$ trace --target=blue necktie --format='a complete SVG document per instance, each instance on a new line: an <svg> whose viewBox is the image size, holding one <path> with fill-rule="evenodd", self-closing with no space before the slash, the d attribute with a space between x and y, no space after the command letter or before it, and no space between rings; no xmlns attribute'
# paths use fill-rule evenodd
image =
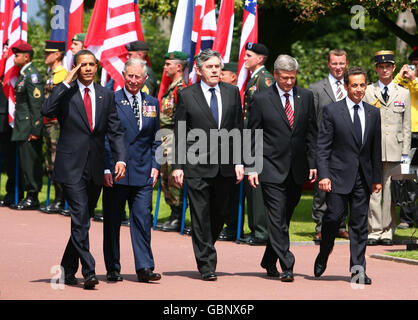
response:
<svg viewBox="0 0 418 320"><path fill-rule="evenodd" d="M354 122L353 120L355 133L357 139L361 146L362 142L362 130L360 118L358 113L359 107L359 105L354 105Z"/></svg>
<svg viewBox="0 0 418 320"><path fill-rule="evenodd" d="M219 125L218 114L218 103L215 91L215 88L210 88L209 91L211 92L210 109L213 116L217 125Z"/></svg>

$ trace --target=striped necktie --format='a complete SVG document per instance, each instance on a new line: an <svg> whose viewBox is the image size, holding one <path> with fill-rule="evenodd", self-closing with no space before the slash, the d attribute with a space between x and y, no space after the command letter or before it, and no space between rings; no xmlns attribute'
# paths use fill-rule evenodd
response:
<svg viewBox="0 0 418 320"><path fill-rule="evenodd" d="M336 99L338 101L340 101L343 97L344 95L342 89L342 84L340 80L339 80L335 83L337 84Z"/></svg>
<svg viewBox="0 0 418 320"><path fill-rule="evenodd" d="M289 96L291 96L287 93L284 94L284 95L286 99L285 106L285 112L289 122L291 129L293 129L294 119L294 113L290 103Z"/></svg>
<svg viewBox="0 0 418 320"><path fill-rule="evenodd" d="M140 109L136 95L133 95L133 103L132 107L135 117L137 121L137 126L138 124L139 129L141 129L141 124Z"/></svg>

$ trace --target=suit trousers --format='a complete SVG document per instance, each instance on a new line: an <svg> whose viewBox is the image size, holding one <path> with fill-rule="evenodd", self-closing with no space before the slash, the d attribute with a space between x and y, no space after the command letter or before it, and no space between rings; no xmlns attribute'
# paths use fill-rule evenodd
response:
<svg viewBox="0 0 418 320"><path fill-rule="evenodd" d="M80 258L82 268L82 274L85 277L95 274L95 261L89 250L89 237L90 219L94 214L94 209L100 195L101 186L94 184L90 168L88 161L83 172L82 178L77 182L73 184L62 183L65 198L67 199L71 217L71 235L66 247L61 263L66 276L71 275L75 275L78 269L78 262Z"/></svg>
<svg viewBox="0 0 418 320"><path fill-rule="evenodd" d="M103 224L104 238L103 246L105 263L107 271L121 271L120 258L120 232L121 222L125 216L124 211L127 200L130 212L130 226L131 240L134 254L135 266L136 271L146 268L154 269L154 261L151 246L151 229L153 220L151 215L152 207L152 185L142 187L114 184L112 188L104 187L103 192Z"/></svg>
<svg viewBox="0 0 418 320"><path fill-rule="evenodd" d="M331 253L334 243L340 220L349 206L350 210L348 228L350 243L350 273L353 266L362 266L365 271L366 265L365 255L367 238L367 221L370 196L370 192L367 186L363 175L360 170L357 174L355 184L351 192L347 194L327 193L326 201L327 205L327 210L323 218L322 233L322 240L320 246L320 255L327 257Z"/></svg>
<svg viewBox="0 0 418 320"><path fill-rule="evenodd" d="M295 262L295 258L293 254L290 250L289 229L290 222L295 208L300 200L302 190L302 186L294 182L293 178L290 174L282 184L272 183L261 183L267 215L268 239L262 262L263 265L276 265L278 258L283 271L287 271L292 270Z"/></svg>
<svg viewBox="0 0 418 320"><path fill-rule="evenodd" d="M316 224L315 231L317 232L321 232L322 224L322 218L326 210L326 192L319 189L318 185L318 181L317 180L314 184L314 194L312 208L312 217ZM347 212L340 223L338 232L341 232L346 230L346 224Z"/></svg>
<svg viewBox="0 0 418 320"><path fill-rule="evenodd" d="M371 193L368 222L368 231L369 233L368 238L377 240L384 239L392 239L396 226L396 210L391 198L391 178L390 174L393 168L400 164L398 162L382 162L382 178L383 183L381 192L377 193Z"/></svg>
<svg viewBox="0 0 418 320"><path fill-rule="evenodd" d="M231 177L223 177L219 172L215 178L206 178L194 177L185 179L187 184L191 218L193 248L198 269L201 274L216 271L217 259L217 254L214 245L223 227L226 216L231 207L231 196L235 178Z"/></svg>

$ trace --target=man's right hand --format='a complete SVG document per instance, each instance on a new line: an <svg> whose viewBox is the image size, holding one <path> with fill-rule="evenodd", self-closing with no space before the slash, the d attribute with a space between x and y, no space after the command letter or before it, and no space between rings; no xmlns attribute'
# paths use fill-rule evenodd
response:
<svg viewBox="0 0 418 320"><path fill-rule="evenodd" d="M113 187L113 179L112 174L108 173L104 174L104 186L109 187Z"/></svg>
<svg viewBox="0 0 418 320"><path fill-rule="evenodd" d="M65 83L69 84L73 81L74 77L81 66L81 63L71 69L67 74L67 75L64 81Z"/></svg>
<svg viewBox="0 0 418 320"><path fill-rule="evenodd" d="M331 190L331 180L328 178L323 178L325 179L321 179L318 184L319 189L326 192L330 192Z"/></svg>
<svg viewBox="0 0 418 320"><path fill-rule="evenodd" d="M175 181L175 183L181 187L183 184L184 174L183 170L179 169L175 169L174 171L173 169L172 175Z"/></svg>

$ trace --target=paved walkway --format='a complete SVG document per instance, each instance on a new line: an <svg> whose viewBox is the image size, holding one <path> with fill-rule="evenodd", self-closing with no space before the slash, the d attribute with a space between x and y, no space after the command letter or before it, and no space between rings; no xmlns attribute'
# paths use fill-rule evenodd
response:
<svg viewBox="0 0 418 320"><path fill-rule="evenodd" d="M279 300L331 299L336 300L367 299L396 299L403 300L418 299L418 266L371 258L367 259L367 272L373 281L373 285L362 288L352 288L349 276L349 247L347 243L337 244L330 258L326 272L319 280L313 277L313 263L320 247L312 245L292 245L291 249L296 258L294 283L285 283L267 278L259 263L265 247L254 247L227 242L217 242L216 246L218 253L217 282L202 282L197 271L190 238L176 233L152 232L152 245L156 266L156 271L162 273L162 279L158 282L146 284L137 282L135 273L130 239L129 228L121 227L121 258L123 282L111 283L106 282L102 248L102 223L92 221L90 236L91 251L96 259L96 272L100 282L96 289L91 291L83 290L81 284L77 287L66 286L62 288L55 282L51 284L51 280L59 274L55 266L59 264L70 233L70 218L58 215L49 215L36 211L16 211L0 207L0 300L24 300L28 299L47 300L83 300L88 299L143 300ZM405 249L404 244L391 247L376 246L367 248L367 255L384 253L385 251ZM76 276L81 280L81 271Z"/></svg>

